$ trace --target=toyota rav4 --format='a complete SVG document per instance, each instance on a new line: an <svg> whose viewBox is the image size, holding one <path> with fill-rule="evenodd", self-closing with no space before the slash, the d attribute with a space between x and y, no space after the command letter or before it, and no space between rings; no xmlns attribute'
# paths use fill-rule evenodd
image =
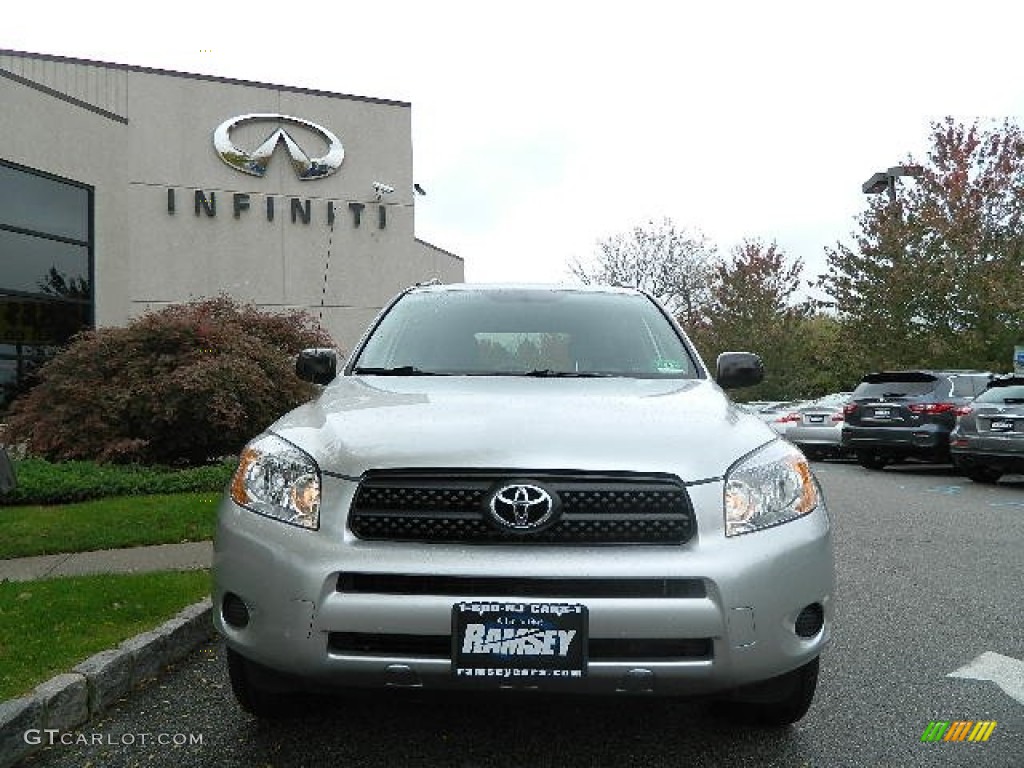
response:
<svg viewBox="0 0 1024 768"><path fill-rule="evenodd" d="M820 654L829 640L833 613L833 556L825 501L803 455L755 417L736 408L722 390L755 384L764 376L758 356L740 352L721 354L713 377L677 324L653 297L626 288L437 285L411 287L384 309L338 373L334 352L308 349L297 358L298 375L327 386L317 399L284 416L246 446L219 511L214 560L215 625L226 640L230 681L240 706L259 717L287 712L291 694L336 687L512 689L613 694L709 695L735 716L779 726L802 718L815 694Z"/></svg>

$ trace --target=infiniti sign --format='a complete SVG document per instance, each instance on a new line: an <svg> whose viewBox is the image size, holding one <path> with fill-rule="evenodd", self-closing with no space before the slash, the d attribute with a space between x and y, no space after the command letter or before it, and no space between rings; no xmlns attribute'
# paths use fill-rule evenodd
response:
<svg viewBox="0 0 1024 768"><path fill-rule="evenodd" d="M269 161L279 143L284 143L294 169L300 181L325 178L338 170L344 160L344 148L339 138L329 130L315 123L286 115L267 113L236 116L225 121L214 130L213 143L218 156L229 166L245 173L260 177L265 175ZM250 152L237 147L229 136L234 127L250 122L287 123L300 126L320 135L328 145L328 152L320 157L310 158L285 129L279 126L264 142Z"/></svg>

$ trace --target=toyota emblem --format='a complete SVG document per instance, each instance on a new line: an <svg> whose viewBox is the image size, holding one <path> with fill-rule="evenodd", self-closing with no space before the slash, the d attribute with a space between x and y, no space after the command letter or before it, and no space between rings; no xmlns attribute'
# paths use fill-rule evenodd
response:
<svg viewBox="0 0 1024 768"><path fill-rule="evenodd" d="M493 521L500 529L512 532L523 533L537 532L553 521L559 506L555 496L544 488L536 484L528 483L509 483L499 488L490 495L488 506L488 510Z"/></svg>

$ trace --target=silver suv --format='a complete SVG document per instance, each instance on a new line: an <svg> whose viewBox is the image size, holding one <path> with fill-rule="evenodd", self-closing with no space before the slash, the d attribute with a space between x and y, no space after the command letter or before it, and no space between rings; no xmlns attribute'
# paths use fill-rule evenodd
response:
<svg viewBox="0 0 1024 768"><path fill-rule="evenodd" d="M308 349L296 363L301 377L328 385L319 398L284 416L247 446L220 508L215 547L215 623L227 642L230 679L239 705L261 718L289 711L289 693L336 687L520 688L571 692L712 695L731 715L774 725L794 722L805 714L815 692L819 655L831 636L834 577L829 518L821 492L802 454L763 423L735 407L721 389L755 384L763 375L760 359L750 353L724 353L713 379L681 329L657 302L644 293L625 289L456 285L412 287L383 310L338 376L333 352Z"/></svg>

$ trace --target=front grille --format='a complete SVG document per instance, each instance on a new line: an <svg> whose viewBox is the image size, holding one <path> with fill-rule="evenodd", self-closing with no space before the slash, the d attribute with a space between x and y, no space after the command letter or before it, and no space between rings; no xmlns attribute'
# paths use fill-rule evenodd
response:
<svg viewBox="0 0 1024 768"><path fill-rule="evenodd" d="M418 635L329 632L328 645L330 652L347 655L391 657L451 658L451 635ZM700 660L713 658L713 641L709 638L654 639L633 638L589 638L587 655L590 661L690 660Z"/></svg>
<svg viewBox="0 0 1024 768"><path fill-rule="evenodd" d="M349 528L360 539L456 543L600 543L679 544L688 540L695 534L695 520L689 496L683 483L673 476L623 473L532 472L528 470L508 470L467 472L463 470L393 470L369 472L364 476L350 510ZM539 483L561 499L561 517L554 524L537 532L515 533L500 529L490 521L484 511L491 493L510 481Z"/></svg>
<svg viewBox="0 0 1024 768"><path fill-rule="evenodd" d="M342 573L337 582L337 592L356 594L422 595L499 598L512 597L541 597L551 599L580 598L704 598L706 594L705 582L701 579L587 578L529 578L446 576L360 573Z"/></svg>

